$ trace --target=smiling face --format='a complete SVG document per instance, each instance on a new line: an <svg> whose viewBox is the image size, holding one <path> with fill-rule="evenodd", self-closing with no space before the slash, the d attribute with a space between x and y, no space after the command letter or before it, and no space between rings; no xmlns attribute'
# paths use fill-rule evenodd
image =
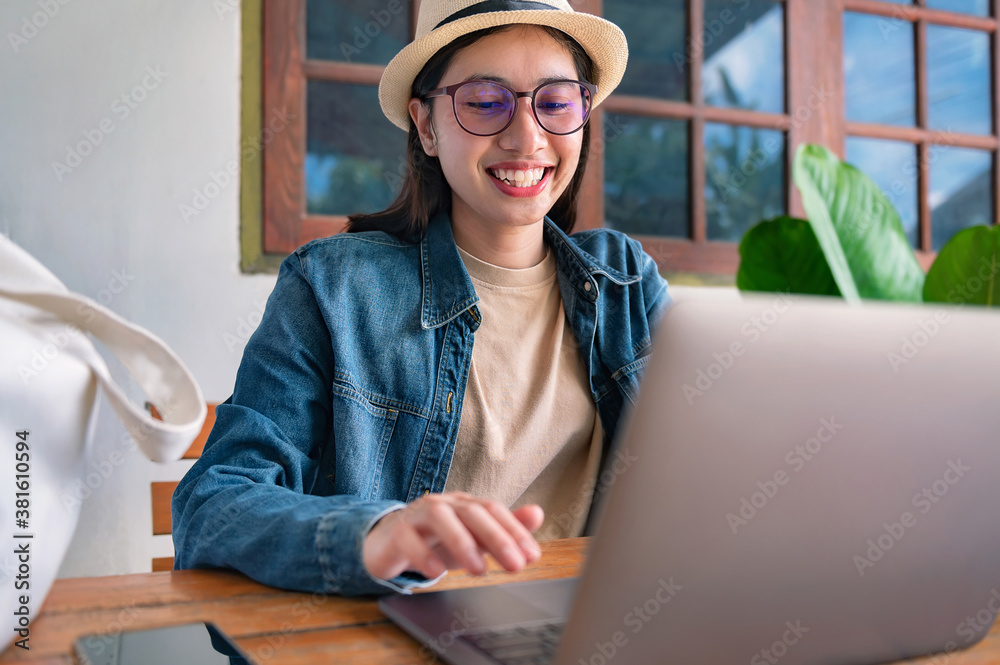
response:
<svg viewBox="0 0 1000 665"><path fill-rule="evenodd" d="M450 96L430 99L430 110L418 100L411 100L410 109L426 153L438 157L452 192L452 222L466 229L478 228L484 233L495 233L509 227L522 227L540 223L569 185L577 169L584 135L582 130L564 137L548 133L538 125L527 98L520 98L515 116L509 127L498 135L483 137L468 133L457 124ZM472 79L498 80L517 91L530 91L553 79L580 79L568 49L542 29L535 26L516 26L504 31L488 35L457 53L438 84L441 88Z"/></svg>

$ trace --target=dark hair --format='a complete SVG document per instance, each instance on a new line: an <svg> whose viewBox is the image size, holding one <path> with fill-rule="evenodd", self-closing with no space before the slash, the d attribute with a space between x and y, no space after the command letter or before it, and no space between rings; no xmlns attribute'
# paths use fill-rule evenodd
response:
<svg viewBox="0 0 1000 665"><path fill-rule="evenodd" d="M411 118L407 143L407 166L400 193L392 204L384 211L368 214L355 214L348 217L347 232L382 230L404 241L416 241L423 235L431 218L451 207L451 189L445 177L438 158L427 155L424 151L415 124ZM458 52L487 36L508 30L521 24L514 24L489 28L466 34L456 39L440 50L430 59L413 81L411 97L421 98L436 87ZM565 233L570 233L575 225L577 213L577 201L589 157L590 122L583 127L582 146L577 170L569 185L549 212L549 216ZM594 67L592 59L574 39L559 30L546 26L537 26L545 31L570 51L579 78L593 83ZM424 104L429 106L430 100L423 100Z"/></svg>

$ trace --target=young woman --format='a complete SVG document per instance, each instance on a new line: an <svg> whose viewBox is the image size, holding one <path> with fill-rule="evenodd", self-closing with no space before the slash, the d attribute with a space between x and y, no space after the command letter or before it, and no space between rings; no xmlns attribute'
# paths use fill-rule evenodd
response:
<svg viewBox="0 0 1000 665"><path fill-rule="evenodd" d="M247 344L232 396L216 409L217 421L202 456L180 483L173 500L175 567L231 567L274 587L350 594L397 592L431 583L449 568L483 573L487 553L513 572L540 556L535 538L573 537L584 533L603 462L617 463L610 445L648 359L651 332L669 300L665 282L638 243L608 229L571 235L587 154L590 113L620 82L628 58L625 37L615 25L594 16L575 13L566 0L422 0L415 41L395 56L382 77L379 94L386 117L409 133L407 178L397 201L384 213L352 216L350 232L309 243L285 259L260 325ZM615 474L605 469L602 486Z"/></svg>

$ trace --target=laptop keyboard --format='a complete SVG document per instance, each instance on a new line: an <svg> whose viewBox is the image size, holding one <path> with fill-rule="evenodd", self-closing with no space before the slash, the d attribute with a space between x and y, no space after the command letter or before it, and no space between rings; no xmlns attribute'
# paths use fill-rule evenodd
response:
<svg viewBox="0 0 1000 665"><path fill-rule="evenodd" d="M564 621L518 626L511 626L495 629L483 629L462 634L463 638L469 641L503 665L546 665L554 660L557 648L565 623Z"/></svg>

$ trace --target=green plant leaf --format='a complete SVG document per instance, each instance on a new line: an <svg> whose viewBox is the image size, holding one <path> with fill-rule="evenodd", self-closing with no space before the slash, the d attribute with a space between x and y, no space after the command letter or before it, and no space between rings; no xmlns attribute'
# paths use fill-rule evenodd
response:
<svg viewBox="0 0 1000 665"><path fill-rule="evenodd" d="M744 291L782 291L795 293L839 296L840 292L811 225L808 221L789 217L781 217L764 221L751 228L744 236L739 247L741 260L736 279L737 288Z"/></svg>
<svg viewBox="0 0 1000 665"><path fill-rule="evenodd" d="M854 301L864 298L920 302L925 276L906 237L896 211L874 182L857 169L841 161L823 146L803 145L797 150L793 170L794 181L801 192L805 210L840 291L847 300Z"/></svg>
<svg viewBox="0 0 1000 665"><path fill-rule="evenodd" d="M939 253L927 276L923 291L924 300L928 302L946 302L954 304L974 304L996 307L1000 298L997 274L1000 270L1000 226L976 226L965 229L954 235Z"/></svg>

